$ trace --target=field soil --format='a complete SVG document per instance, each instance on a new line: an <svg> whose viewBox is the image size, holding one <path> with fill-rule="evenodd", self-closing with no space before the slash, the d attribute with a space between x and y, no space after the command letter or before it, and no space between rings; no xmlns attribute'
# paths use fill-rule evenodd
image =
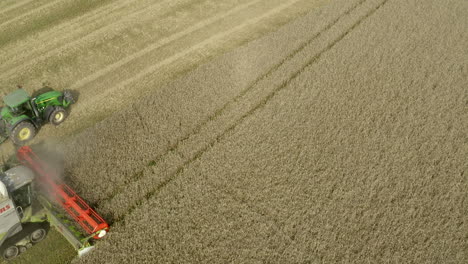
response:
<svg viewBox="0 0 468 264"><path fill-rule="evenodd" d="M181 11L167 16L172 24L156 23L165 15L155 16L147 7L137 11L131 27L116 23L94 36L102 46L97 50L87 48L85 37L67 36L70 30L61 22L65 36L56 36L58 57L43 54L22 64L9 61L23 56L20 50L34 53L35 46L28 41L17 52L1 54L12 67L24 70L24 77L8 72L9 67L3 65L4 83L9 85L26 76L40 80L46 76L62 87L71 87L81 94L66 124L57 128L44 127L37 141L61 154L65 161L66 180L112 224L112 230L90 254L71 263L199 263L468 263L468 161L468 32L468 4L464 1L333 0L313 5L308 1L252 1L185 1L192 9L198 6L200 16L213 8L209 22L202 22ZM59 10L80 1L22 1L14 5L38 5L32 10L40 19L42 10ZM90 8L83 0L82 15L99 20L107 2ZM138 7L115 0L112 6L116 21L123 21L121 12ZM169 10L184 1L160 1L153 11ZM147 32L154 30L177 30L180 23L179 31L162 40ZM13 16L0 23L0 31L9 32ZM99 31L90 22L81 34ZM175 18L177 14L188 19L186 24ZM32 29L24 25L23 29L26 38ZM34 65L40 65L51 72L37 70ZM4 38L5 46L11 45L9 38ZM53 32L46 28L39 32Z"/></svg>

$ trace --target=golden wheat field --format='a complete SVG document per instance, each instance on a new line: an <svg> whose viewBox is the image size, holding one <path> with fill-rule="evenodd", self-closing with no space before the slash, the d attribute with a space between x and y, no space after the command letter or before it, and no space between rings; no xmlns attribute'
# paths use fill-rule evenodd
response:
<svg viewBox="0 0 468 264"><path fill-rule="evenodd" d="M7 0L0 3L0 86L3 92L13 90L18 82L31 92L43 83L76 91L79 97L66 122L58 127L44 126L35 140L60 153L65 162L65 180L111 223L111 231L90 254L78 259L58 234L52 232L48 240L17 259L17 263L414 263L468 263L468 2L461 0L436 1L356 0L303 1L299 0L255 0L95 1ZM13 151L12 143L2 144L2 155L7 156Z"/></svg>

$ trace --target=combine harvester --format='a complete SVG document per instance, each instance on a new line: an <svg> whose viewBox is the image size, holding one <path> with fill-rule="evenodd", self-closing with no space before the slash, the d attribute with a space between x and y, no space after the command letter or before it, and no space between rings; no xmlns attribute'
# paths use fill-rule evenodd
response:
<svg viewBox="0 0 468 264"><path fill-rule="evenodd" d="M81 256L93 248L93 242L105 236L109 230L109 225L81 198L68 186L58 181L59 175L48 167L28 146L23 146L17 152L17 158L22 165L15 166L0 174L0 252L5 260L9 260L14 258L45 238L49 227L53 226L68 240ZM36 190L44 190L44 195ZM60 213L58 207L67 214ZM77 224L83 229L81 232Z"/></svg>

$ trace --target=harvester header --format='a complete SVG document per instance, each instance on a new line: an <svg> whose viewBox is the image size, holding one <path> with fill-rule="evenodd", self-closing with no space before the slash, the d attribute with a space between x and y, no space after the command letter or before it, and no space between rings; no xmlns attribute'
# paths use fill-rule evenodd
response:
<svg viewBox="0 0 468 264"><path fill-rule="evenodd" d="M97 213L77 194L67 185L63 183L57 183L58 176L54 170L48 168L47 164L40 159L32 150L29 146L22 146L17 152L17 157L20 162L34 171L37 176L37 181L60 206L90 235L95 239L99 239L105 236L109 230L109 226L103 218Z"/></svg>

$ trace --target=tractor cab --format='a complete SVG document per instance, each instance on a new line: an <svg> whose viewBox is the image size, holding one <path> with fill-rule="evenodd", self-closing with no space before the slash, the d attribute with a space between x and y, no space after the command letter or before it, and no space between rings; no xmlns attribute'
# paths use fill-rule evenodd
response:
<svg viewBox="0 0 468 264"><path fill-rule="evenodd" d="M32 109L30 101L30 97L26 91L22 89L17 89L17 90L9 94L3 98L4 105L6 106L4 110L2 108L2 115L3 117L3 113L7 114L8 111L10 115L15 116L19 115L26 114L30 115Z"/></svg>
<svg viewBox="0 0 468 264"><path fill-rule="evenodd" d="M3 99L4 104L12 109L16 108L21 105L29 101L30 97L28 93L23 89L17 89L17 90L5 96Z"/></svg>
<svg viewBox="0 0 468 264"><path fill-rule="evenodd" d="M0 114L3 119L8 122L19 117L24 116L28 117L35 123L37 123L38 116L38 112L35 105L33 101L27 92L23 89L17 89L17 90L5 96L3 100L5 107L2 108Z"/></svg>

